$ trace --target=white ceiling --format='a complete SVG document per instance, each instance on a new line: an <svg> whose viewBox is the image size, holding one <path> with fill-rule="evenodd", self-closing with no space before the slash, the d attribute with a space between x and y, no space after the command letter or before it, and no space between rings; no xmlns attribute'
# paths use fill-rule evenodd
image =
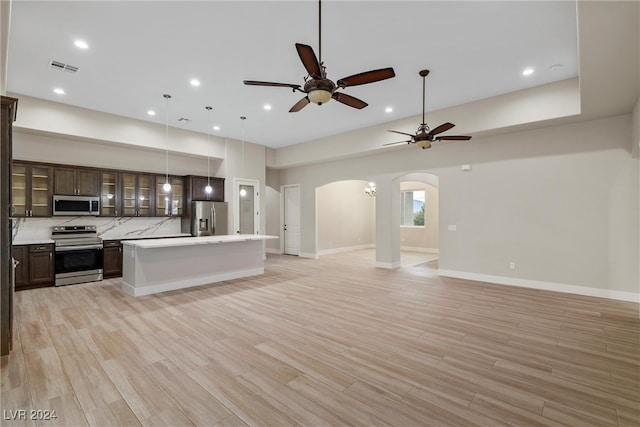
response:
<svg viewBox="0 0 640 427"><path fill-rule="evenodd" d="M311 104L298 113L287 112L303 95L286 88L244 86L243 79L302 84L305 72L293 45L297 42L311 45L318 54L318 1L299 1L41 1L13 0L10 30L7 91L161 124L165 124L166 106L163 94L170 93L169 125L204 133L208 131L206 105L212 105L211 124L222 128L210 134L244 140L276 148L421 114L422 103L421 68L432 70L427 79L427 110L434 110L578 76L576 5L574 1L442 1L326 1L322 3L322 56L329 78L335 80L355 73L392 66L397 76L392 79L343 90L369 103L364 110L356 110L334 101L321 106ZM53 59L79 68L75 74L50 68ZM74 39L85 39L90 48L82 51L73 45ZM198 88L189 85L190 78L198 78L202 84ZM536 71L528 77L520 73L529 66ZM63 87L65 95L55 95L53 88ZM151 108L158 113L154 118L146 114ZM269 111L262 109L267 102L273 108ZM188 123L177 121L182 117L192 120ZM560 69L549 69L559 63ZM390 105L392 113L384 112Z"/></svg>

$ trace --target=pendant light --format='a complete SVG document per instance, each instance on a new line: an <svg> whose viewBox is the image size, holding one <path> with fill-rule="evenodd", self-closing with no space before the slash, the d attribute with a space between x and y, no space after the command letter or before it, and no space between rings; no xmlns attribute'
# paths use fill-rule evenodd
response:
<svg viewBox="0 0 640 427"><path fill-rule="evenodd" d="M239 117L242 121L242 175L244 178L245 174L245 133L244 122L247 118L244 116ZM241 197L245 197L247 193L246 189L241 187L240 194Z"/></svg>
<svg viewBox="0 0 640 427"><path fill-rule="evenodd" d="M169 144L169 100L172 96L168 94L164 94L163 96L166 100L166 169L165 182L163 186L163 190L167 193L171 191L171 185L168 178L169 160L169 156L168 152Z"/></svg>
<svg viewBox="0 0 640 427"><path fill-rule="evenodd" d="M210 106L205 106L208 113L207 130L207 184L205 188L206 194L211 194L213 189L210 184L210 162L209 149L210 131L211 123L210 119L212 107Z"/></svg>

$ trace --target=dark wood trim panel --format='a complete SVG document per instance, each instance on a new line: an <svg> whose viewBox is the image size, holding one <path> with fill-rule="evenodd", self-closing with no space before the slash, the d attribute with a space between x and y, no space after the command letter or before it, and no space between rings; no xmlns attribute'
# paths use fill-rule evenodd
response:
<svg viewBox="0 0 640 427"><path fill-rule="evenodd" d="M12 348L13 320L13 301L14 293L12 247L11 190L12 175L11 171L12 163L12 125L16 118L18 99L1 96L1 128L0 151L0 241L0 269L1 273L0 282L0 355L7 355Z"/></svg>

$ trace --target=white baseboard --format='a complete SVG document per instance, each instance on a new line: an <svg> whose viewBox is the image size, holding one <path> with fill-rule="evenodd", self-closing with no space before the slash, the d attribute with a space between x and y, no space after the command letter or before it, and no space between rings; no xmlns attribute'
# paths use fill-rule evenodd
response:
<svg viewBox="0 0 640 427"><path fill-rule="evenodd" d="M396 269L401 267L401 262L394 262L390 263L386 262L379 262L377 260L375 266L378 268L392 269Z"/></svg>
<svg viewBox="0 0 640 427"><path fill-rule="evenodd" d="M308 253L300 252L298 256L302 258L318 259L319 258L318 254L312 253Z"/></svg>
<svg viewBox="0 0 640 427"><path fill-rule="evenodd" d="M347 247L336 248L324 250L319 251L318 254L319 256L338 253L348 252L358 250L366 249L375 248L375 244L365 244L367 245L362 245Z"/></svg>
<svg viewBox="0 0 640 427"><path fill-rule="evenodd" d="M281 250L272 248L265 248L265 252L267 253L274 254L283 254L283 252Z"/></svg>
<svg viewBox="0 0 640 427"><path fill-rule="evenodd" d="M573 294L619 300L640 303L640 294L632 292L612 290L549 282L517 278L465 272L441 269L437 273L442 276L505 285L552 291Z"/></svg>
<svg viewBox="0 0 640 427"><path fill-rule="evenodd" d="M437 254L439 253L439 249L437 248L431 248L417 247L405 246L401 246L401 250L410 251L421 252Z"/></svg>

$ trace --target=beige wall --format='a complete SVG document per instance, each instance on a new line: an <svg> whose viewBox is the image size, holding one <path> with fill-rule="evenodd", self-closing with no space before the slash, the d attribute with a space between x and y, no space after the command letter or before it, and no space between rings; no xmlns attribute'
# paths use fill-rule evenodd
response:
<svg viewBox="0 0 640 427"><path fill-rule="evenodd" d="M638 293L639 277L638 267L639 203L638 161L630 154L631 118L630 114L610 118L476 138L470 141L437 145L425 151L408 146L382 154L281 170L281 184L294 183L301 185L301 256L316 256L316 210L315 189L330 182L355 179L376 181L378 192L376 199L376 229L377 265L391 267L399 265L399 207L396 201L400 190L398 178L412 172L427 172L439 176L440 212L439 248L441 269L451 272L468 273L478 277L507 279L519 283L549 284L559 290L569 289L565 285L594 290L599 295L622 293ZM461 164L472 164L472 171L461 171ZM448 225L456 225L457 231L448 231ZM510 261L517 263L514 270L509 268Z"/></svg>
<svg viewBox="0 0 640 427"><path fill-rule="evenodd" d="M425 223L424 227L400 227L400 240L402 249L413 250L420 250L430 252L438 252L439 220L439 191L437 187L423 182L411 181L402 181L400 184L401 191L412 190L425 190Z"/></svg>
<svg viewBox="0 0 640 427"><path fill-rule="evenodd" d="M364 193L364 188L368 185L368 181L356 180L350 180L330 183L316 189L317 215L317 253L321 254L345 250L372 246L375 242L374 228L375 224L375 199Z"/></svg>

